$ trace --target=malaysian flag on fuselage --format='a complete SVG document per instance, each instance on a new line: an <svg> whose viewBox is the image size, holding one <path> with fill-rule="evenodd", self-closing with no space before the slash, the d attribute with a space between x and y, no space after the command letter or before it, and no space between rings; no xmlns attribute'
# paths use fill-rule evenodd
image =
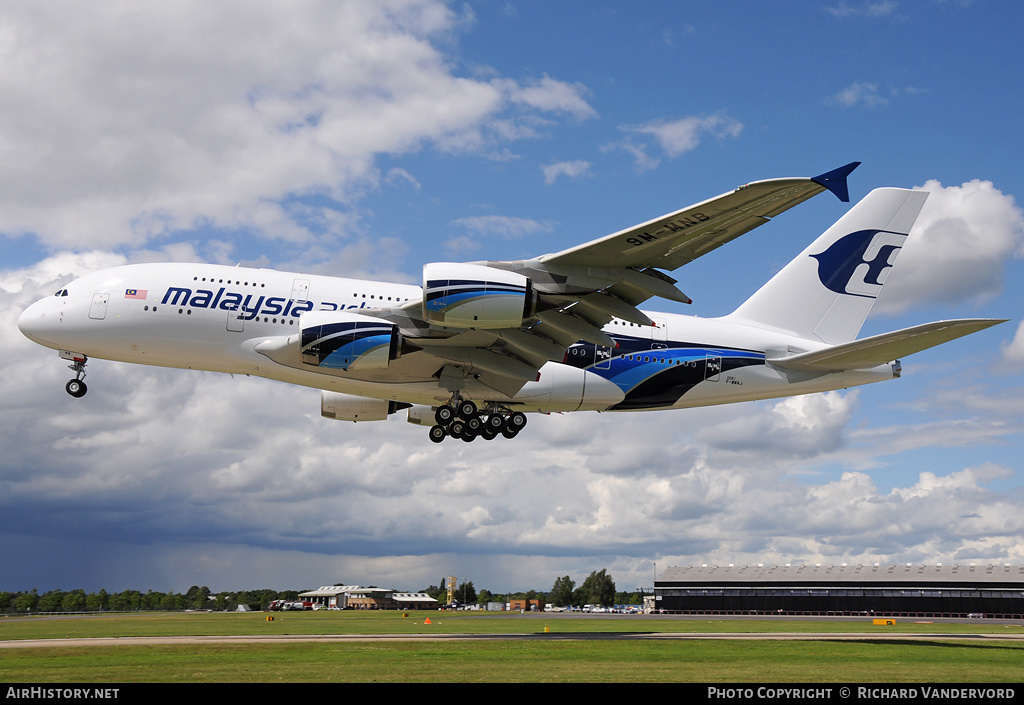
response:
<svg viewBox="0 0 1024 705"><path fill-rule="evenodd" d="M143 300L147 299L148 290L131 289L126 289L125 296L126 299L136 299Z"/></svg>

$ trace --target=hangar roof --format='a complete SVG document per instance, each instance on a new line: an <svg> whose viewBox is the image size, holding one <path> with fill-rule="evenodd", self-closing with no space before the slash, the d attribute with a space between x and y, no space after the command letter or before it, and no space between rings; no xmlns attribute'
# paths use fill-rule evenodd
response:
<svg viewBox="0 0 1024 705"><path fill-rule="evenodd" d="M354 590L360 590L359 586L348 586L330 585L328 586L322 586L317 589L306 592L300 593L299 597L321 597L332 596L350 592Z"/></svg>
<svg viewBox="0 0 1024 705"><path fill-rule="evenodd" d="M343 586L333 585L329 586L323 586L315 590L300 593L300 597L328 597L343 594L347 594L351 596L368 596L373 595L387 597L393 596L397 600L407 602L437 602L424 593L397 592L387 588L375 588L352 585Z"/></svg>
<svg viewBox="0 0 1024 705"><path fill-rule="evenodd" d="M660 586L671 584L730 584L779 583L891 584L924 583L1001 585L1010 584L1024 587L1024 566L983 564L923 565L851 565L829 566L816 565L752 566L700 566L668 567L655 583Z"/></svg>
<svg viewBox="0 0 1024 705"><path fill-rule="evenodd" d="M401 602L406 602L437 603L437 600L422 592L413 593L403 592L397 592L393 594L395 600Z"/></svg>

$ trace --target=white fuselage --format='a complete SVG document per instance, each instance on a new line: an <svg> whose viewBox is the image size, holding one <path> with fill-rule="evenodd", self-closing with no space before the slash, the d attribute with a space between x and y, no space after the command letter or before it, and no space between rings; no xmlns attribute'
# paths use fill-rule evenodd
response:
<svg viewBox="0 0 1024 705"><path fill-rule="evenodd" d="M141 364L260 376L299 385L361 396L435 406L445 402L451 393L437 385L438 359L422 351L404 355L386 369L360 372L331 371L281 363L256 348L298 344L301 314L312 311L368 311L390 309L421 298L423 289L417 286L206 264L141 264L100 271L75 280L57 294L31 305L19 318L19 327L29 338L45 346L97 358ZM891 365L847 372L798 373L771 366L770 358L823 348L826 344L779 331L715 319L649 312L657 327L641 326L616 320L603 329L620 345L614 349L580 343L569 348L564 363L548 362L537 377L511 397L470 378L463 392L470 399L514 404L523 411L637 410L699 406L812 393L893 378Z"/></svg>

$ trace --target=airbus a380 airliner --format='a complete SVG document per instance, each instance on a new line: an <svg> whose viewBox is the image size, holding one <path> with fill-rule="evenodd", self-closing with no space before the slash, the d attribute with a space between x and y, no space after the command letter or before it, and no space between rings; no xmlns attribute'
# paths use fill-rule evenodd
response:
<svg viewBox="0 0 1024 705"><path fill-rule="evenodd" d="M86 275L26 309L18 320L21 331L36 343L59 350L76 375L65 387L74 398L85 395L85 366L89 357L152 365L261 376L321 390L321 414L334 419L369 422L407 408L410 422L430 425L430 440L514 437L526 424L525 412L634 411L693 407L821 392L900 377L899 358L1003 322L995 319L966 319L936 322L859 340L855 339L927 197L925 192L891 188L874 190L731 314L714 320L638 309L653 296L690 303L667 274L827 189L848 202L846 179L858 162L815 177L774 179L750 183L726 194L580 246L528 260L426 264L422 287L207 264L164 263L123 266Z"/></svg>

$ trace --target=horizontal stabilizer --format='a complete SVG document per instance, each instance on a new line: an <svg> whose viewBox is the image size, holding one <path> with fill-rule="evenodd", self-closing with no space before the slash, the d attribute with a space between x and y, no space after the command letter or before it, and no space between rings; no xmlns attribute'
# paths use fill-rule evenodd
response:
<svg viewBox="0 0 1024 705"><path fill-rule="evenodd" d="M817 351L773 359L769 356L768 361L773 365L793 370L826 372L872 368L985 329L1004 322L1008 319L961 319L934 322L838 345Z"/></svg>

